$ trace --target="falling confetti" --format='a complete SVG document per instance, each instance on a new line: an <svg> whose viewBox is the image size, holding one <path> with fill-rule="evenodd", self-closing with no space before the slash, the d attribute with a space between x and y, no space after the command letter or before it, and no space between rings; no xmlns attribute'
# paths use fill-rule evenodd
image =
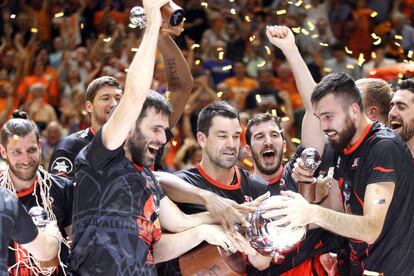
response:
<svg viewBox="0 0 414 276"><path fill-rule="evenodd" d="M59 18L64 16L64 12L59 12L55 14L54 17L55 18Z"/></svg>
<svg viewBox="0 0 414 276"><path fill-rule="evenodd" d="M265 66L266 65L266 61L264 59L261 63L257 64L258 65L256 66L260 68Z"/></svg>
<svg viewBox="0 0 414 276"><path fill-rule="evenodd" d="M360 53L358 57L358 65L361 66L362 66L362 65L365 61L364 54L362 53Z"/></svg>
<svg viewBox="0 0 414 276"><path fill-rule="evenodd" d="M373 11L370 15L371 18L374 18L379 14L375 11Z"/></svg>
<svg viewBox="0 0 414 276"><path fill-rule="evenodd" d="M345 52L350 55L352 55L353 51L348 48L349 47L345 46Z"/></svg>
<svg viewBox="0 0 414 276"><path fill-rule="evenodd" d="M280 10L276 11L277 16L278 15L282 15L287 13L286 9L282 9L284 10Z"/></svg>

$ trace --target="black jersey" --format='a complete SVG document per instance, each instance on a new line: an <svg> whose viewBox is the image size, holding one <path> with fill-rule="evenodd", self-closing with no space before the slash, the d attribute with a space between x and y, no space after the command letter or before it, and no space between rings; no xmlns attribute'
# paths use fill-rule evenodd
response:
<svg viewBox="0 0 414 276"><path fill-rule="evenodd" d="M278 275L300 265L301 264L315 256L328 252L332 250L332 244L331 240L335 237L333 234L320 228L311 230L306 233L306 238L302 241L297 249L286 255L284 261L279 264L273 264L267 269L263 271L259 271L255 268L251 266L247 266L247 275ZM282 169L280 173L268 181L268 188L272 195L280 195L280 192L290 190L298 193L298 186L291 176L297 157L298 159L305 148L300 144L294 156ZM257 176L252 174L251 178L260 178ZM311 263L312 269L313 267L313 263Z"/></svg>
<svg viewBox="0 0 414 276"><path fill-rule="evenodd" d="M154 244L160 239L161 229L158 217L161 199L166 195L148 168L138 168L125 157L125 153L122 146L115 150L109 150L102 144L102 133L100 129L91 143L80 152L76 160L76 169L75 178L77 182L75 189L73 217L73 245L70 260L70 268L75 275L155 275L156 271L152 252Z"/></svg>
<svg viewBox="0 0 414 276"><path fill-rule="evenodd" d="M412 239L414 235L414 186L412 182L414 178L414 168L409 150L398 134L379 123L373 123L372 126L368 126L360 139L350 148L344 150L340 155L336 169L335 175L342 192L342 198L345 212L357 215L363 215L364 199L366 188L369 184L388 182L395 182L395 187L393 197L386 216L381 234L373 245L369 245L362 241L347 239L349 259L349 270L343 274L362 274L363 269L371 271L382 272L386 275L412 275L414 271L414 264L413 260L414 246Z"/></svg>
<svg viewBox="0 0 414 276"><path fill-rule="evenodd" d="M0 275L5 276L9 275L7 271L8 247L9 241L12 239L20 244L25 244L33 241L37 237L38 231L31 218L23 206L11 192L0 186L0 232L1 236L0 245Z"/></svg>
<svg viewBox="0 0 414 276"><path fill-rule="evenodd" d="M72 211L73 189L73 185L71 181L62 177L52 175L47 173L50 181L50 200L52 203L53 212L57 220L58 227L63 237L67 237L64 228L72 224ZM9 244L9 252L8 265L12 274L25 275L34 275L28 257L27 251L22 248L17 241L11 240ZM45 209L37 180L36 180L30 188L16 193L19 200L29 212L32 207L40 207ZM62 244L61 248L60 257L62 263L66 265L69 252L67 245ZM57 268L54 275L64 275L62 266ZM19 266L15 265L19 262Z"/></svg>
<svg viewBox="0 0 414 276"><path fill-rule="evenodd" d="M189 183L202 189L211 191L220 196L226 198L233 200L239 204L251 201L267 192L267 185L265 181L258 179L250 179L250 174L246 171L240 168L234 167L235 173L235 183L232 185L228 185L218 182L207 175L200 165L198 165L194 168L180 171L174 174ZM189 214L202 212L207 210L204 206L195 204L188 204L184 203L178 205L182 211Z"/></svg>
<svg viewBox="0 0 414 276"><path fill-rule="evenodd" d="M56 175L61 175L66 177L73 178L74 176L74 162L77 155L83 148L91 142L95 135L95 131L91 128L87 128L87 129L74 133L62 139L55 148L50 159L49 166L49 172Z"/></svg>

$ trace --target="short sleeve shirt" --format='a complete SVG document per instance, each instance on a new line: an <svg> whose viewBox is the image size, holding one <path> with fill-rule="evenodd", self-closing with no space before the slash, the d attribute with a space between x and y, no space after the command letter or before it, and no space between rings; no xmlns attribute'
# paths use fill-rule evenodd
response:
<svg viewBox="0 0 414 276"><path fill-rule="evenodd" d="M9 275L7 271L8 247L9 241L12 239L21 244L25 244L31 242L36 238L38 231L31 218L23 206L12 193L4 188L0 187L0 231L1 235L0 246L0 275L5 276Z"/></svg>
<svg viewBox="0 0 414 276"><path fill-rule="evenodd" d="M138 169L132 162L125 158L125 153L122 147L115 150L109 150L103 145L101 131L100 129L91 143L80 152L76 160L76 171L75 175L76 183L74 199L73 220L73 247L70 259L70 267L74 275L152 275L156 273L152 251L154 243L160 239L161 233L160 223L158 218L160 201L165 195L162 189L151 172L146 168Z"/></svg>

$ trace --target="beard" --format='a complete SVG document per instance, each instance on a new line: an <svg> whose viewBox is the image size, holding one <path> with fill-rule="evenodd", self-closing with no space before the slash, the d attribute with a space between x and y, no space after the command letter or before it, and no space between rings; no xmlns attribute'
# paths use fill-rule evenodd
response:
<svg viewBox="0 0 414 276"><path fill-rule="evenodd" d="M30 163L30 167L31 166L29 170L23 170L20 168L18 168L22 165L18 164L14 166L10 164L9 163L9 168L12 173L19 179L23 181L29 181L34 179L36 175L37 170L39 165L39 161L33 161Z"/></svg>
<svg viewBox="0 0 414 276"><path fill-rule="evenodd" d="M136 164L141 166L148 167L152 166L154 164L155 158L146 155L146 153L148 149L148 145L149 143L145 137L145 136L138 132L138 134L134 135L132 138L127 140L127 147L129 150L131 155L132 161Z"/></svg>
<svg viewBox="0 0 414 276"><path fill-rule="evenodd" d="M276 161L274 164L275 165L267 166L263 163L265 162L261 162L261 158L260 153L259 153L252 151L252 155L254 162L255 167L263 174L270 176L271 175L278 171L279 167L280 168L283 156L283 151L280 151L280 153L276 151L275 152L275 157L274 157Z"/></svg>
<svg viewBox="0 0 414 276"><path fill-rule="evenodd" d="M339 133L338 134L339 138L337 141L331 140L329 140L330 143L332 147L336 152L340 152L344 150L350 143L356 132L356 128L354 124L349 116L347 116L345 123L345 128Z"/></svg>

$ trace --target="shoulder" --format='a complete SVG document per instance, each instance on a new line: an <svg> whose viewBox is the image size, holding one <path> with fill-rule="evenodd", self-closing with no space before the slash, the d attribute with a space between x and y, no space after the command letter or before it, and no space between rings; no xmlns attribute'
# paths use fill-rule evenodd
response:
<svg viewBox="0 0 414 276"><path fill-rule="evenodd" d="M89 143L93 139L94 135L91 132L89 128L71 134L62 139L56 147L56 150L65 150L70 151L75 149L79 146L79 150Z"/></svg>
<svg viewBox="0 0 414 276"><path fill-rule="evenodd" d="M188 180L195 179L202 177L197 168L194 167L194 168L187 169L176 172L173 174L175 175L182 179Z"/></svg>

